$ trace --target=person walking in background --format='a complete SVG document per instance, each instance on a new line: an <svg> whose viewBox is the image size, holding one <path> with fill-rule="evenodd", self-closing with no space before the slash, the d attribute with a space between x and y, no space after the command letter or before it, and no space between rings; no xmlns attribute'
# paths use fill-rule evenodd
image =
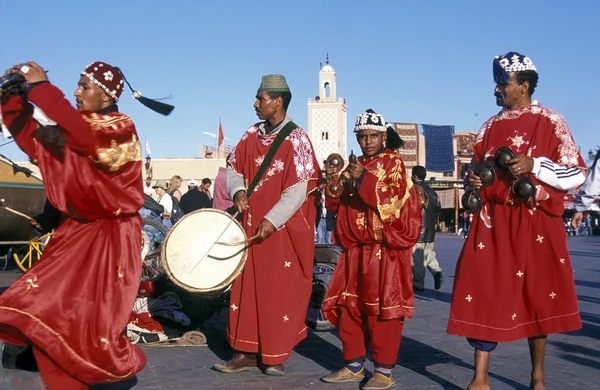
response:
<svg viewBox="0 0 600 390"><path fill-rule="evenodd" d="M173 200L171 196L167 192L168 186L168 182L165 180L157 180L157 182L152 186L154 189L158 198L157 198L156 202L163 206L164 210L161 216L161 222L167 229L171 229L173 225L171 218L173 207Z"/></svg>
<svg viewBox="0 0 600 390"><path fill-rule="evenodd" d="M581 188L574 202L574 205L576 212L571 221L572 226L577 230L581 224L584 217L583 213L592 210L599 210L597 202L595 204L596 197L600 196L600 163L598 162L600 158L600 151L598 151L595 158L589 174ZM591 223L591 218L588 213L586 219L589 235L593 235Z"/></svg>
<svg viewBox="0 0 600 390"><path fill-rule="evenodd" d="M179 205L184 215L200 209L212 207L212 203L207 194L204 192L198 190L198 183L193 179L188 182L188 190L181 198Z"/></svg>
<svg viewBox="0 0 600 390"><path fill-rule="evenodd" d="M220 167L217 175L214 182L214 187L213 192L214 196L212 202L212 207L218 210L224 211L229 209L234 205L230 198L227 192L226 173L226 167ZM227 162L229 159L228 155Z"/></svg>
<svg viewBox="0 0 600 390"><path fill-rule="evenodd" d="M420 199L422 211L422 224L421 233L418 241L413 250L412 262L413 276L413 286L415 291L424 291L425 287L425 276L426 268L434 276L434 286L435 290L439 290L443 284L443 274L434 250L434 245L436 230L436 220L441 211L441 203L439 197L435 191L424 182L427 174L425 167L421 166L416 166L412 168L412 180L416 187ZM467 228L467 224L465 220L465 229Z"/></svg>

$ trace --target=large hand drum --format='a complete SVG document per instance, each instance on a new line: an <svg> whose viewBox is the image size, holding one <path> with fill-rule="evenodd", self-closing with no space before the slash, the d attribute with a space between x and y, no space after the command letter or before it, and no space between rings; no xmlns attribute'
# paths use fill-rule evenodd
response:
<svg viewBox="0 0 600 390"><path fill-rule="evenodd" d="M225 290L241 272L245 264L247 252L246 234L239 223L228 213L214 209L202 209L186 215L170 230L162 246L162 262L165 272L174 283L190 292L210 294L217 294Z"/></svg>

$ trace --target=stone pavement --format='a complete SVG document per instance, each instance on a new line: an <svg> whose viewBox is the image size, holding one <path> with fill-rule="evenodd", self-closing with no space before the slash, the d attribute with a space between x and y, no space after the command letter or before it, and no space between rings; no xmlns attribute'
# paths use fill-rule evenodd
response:
<svg viewBox="0 0 600 390"><path fill-rule="evenodd" d="M224 389L359 389L357 384L333 385L320 382L319 378L342 364L341 345L336 332L313 332L298 346L286 365L287 375L283 377L269 377L257 371L234 374L221 374L209 369L218 359L228 359L231 355L224 338L225 311L205 323L204 330L210 345L199 347L144 347L148 360L147 366L137 377L137 383L129 382L128 386L102 386L98 389L129 388L155 390ZM445 330L448 317L455 263L464 240L454 235L439 235L436 241L436 253L445 272L445 286L439 291L434 291L432 278L428 275L426 291L417 295L415 318L406 322L399 361L392 374L399 381L395 388L418 389L464 389L472 377L473 351L464 339L446 334ZM581 313L584 325L580 331L550 336L546 358L547 389L600 389L600 237L572 237L568 242L574 266ZM501 344L492 355L490 371L492 389L528 389L530 365L527 342L523 341ZM0 389L16 389L31 390L43 388L36 374L13 371L0 371ZM0 286L9 285L18 274L15 270L0 272Z"/></svg>

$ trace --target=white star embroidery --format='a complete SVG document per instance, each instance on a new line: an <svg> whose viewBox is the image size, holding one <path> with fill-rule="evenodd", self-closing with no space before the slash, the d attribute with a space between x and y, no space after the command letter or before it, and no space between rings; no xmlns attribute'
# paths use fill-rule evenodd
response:
<svg viewBox="0 0 600 390"><path fill-rule="evenodd" d="M107 350L110 343L108 339L104 337L103 336L100 340L103 344L103 350Z"/></svg>
<svg viewBox="0 0 600 390"><path fill-rule="evenodd" d="M470 303L473 298L470 296L470 293L465 299Z"/></svg>
<svg viewBox="0 0 600 390"><path fill-rule="evenodd" d="M553 299L554 299L557 294L554 293L554 292L550 292L552 293L548 295Z"/></svg>
<svg viewBox="0 0 600 390"><path fill-rule="evenodd" d="M479 248L481 249L485 248L485 246L481 241L478 245Z"/></svg>
<svg viewBox="0 0 600 390"><path fill-rule="evenodd" d="M536 241L540 242L541 244L544 238L543 236L539 235L538 234Z"/></svg>
<svg viewBox="0 0 600 390"><path fill-rule="evenodd" d="M232 310L235 311L239 308L234 304L232 304L231 307Z"/></svg>
<svg viewBox="0 0 600 390"><path fill-rule="evenodd" d="M380 248L376 254L376 257L379 259L381 259L381 250Z"/></svg>
<svg viewBox="0 0 600 390"><path fill-rule="evenodd" d="M517 273L518 278L519 277L522 277L523 274L524 273L519 270Z"/></svg>
<svg viewBox="0 0 600 390"><path fill-rule="evenodd" d="M564 258L560 258L560 263L564 264L565 263L565 259Z"/></svg>
<svg viewBox="0 0 600 390"><path fill-rule="evenodd" d="M285 263L285 267L291 267L291 262L285 261L287 262L283 262Z"/></svg>
<svg viewBox="0 0 600 390"><path fill-rule="evenodd" d="M512 137L508 137L507 140L511 140L512 142L511 146L516 146L517 150L518 153L520 150L520 146L524 145L524 144L528 145L529 143L528 141L524 141L523 136L524 136L528 135L525 132L521 137L518 130L514 130L515 134L515 137L511 138Z"/></svg>
<svg viewBox="0 0 600 390"><path fill-rule="evenodd" d="M283 318L284 321L289 321L289 319L287 315L284 315Z"/></svg>
<svg viewBox="0 0 600 390"><path fill-rule="evenodd" d="M512 317L511 315L513 321L514 321L517 315L515 314L517 313L513 313Z"/></svg>
<svg viewBox="0 0 600 390"><path fill-rule="evenodd" d="M38 288L40 286L34 282L38 281L37 280L37 275L32 278L34 279L28 279L26 280L28 284L27 288L25 289L28 291L34 288Z"/></svg>

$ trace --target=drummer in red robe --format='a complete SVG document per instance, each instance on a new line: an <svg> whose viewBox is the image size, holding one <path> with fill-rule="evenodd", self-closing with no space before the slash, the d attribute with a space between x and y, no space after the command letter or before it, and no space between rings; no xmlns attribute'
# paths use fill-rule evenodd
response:
<svg viewBox="0 0 600 390"><path fill-rule="evenodd" d="M538 73L531 59L516 52L511 52L493 61L496 103L504 108L484 124L478 133L474 149L474 163L484 161L494 162L496 152L502 147L509 147L516 157L508 161L509 171L496 168L496 178L492 184L481 189L482 208L474 215L470 232L457 264L450 316L448 326L448 333L466 337L475 350L475 373L469 389L489 389L488 372L490 353L499 342L508 342L524 338L528 339L532 365L530 388L545 389L543 366L547 334L577 330L582 327L578 306L572 267L566 242L566 234L561 217L564 211L564 197L570 189L576 188L584 182L585 164L574 142L566 122L560 114L531 100L538 81ZM528 178L534 190L529 198L519 196L521 185L520 178ZM483 181L470 170L466 180L471 188L480 189Z"/></svg>
<svg viewBox="0 0 600 390"><path fill-rule="evenodd" d="M227 190L238 211L243 214L242 224L248 237L260 235L248 249L245 267L241 275L234 282L231 291L227 337L235 353L230 361L213 365L215 370L227 373L243 371L259 366L266 375L281 375L285 372L283 366L295 345L307 336L305 321L312 288L314 253L314 232L316 216L316 190L322 176L310 141L305 131L297 126L286 113L292 95L283 75L266 75L257 92L254 106L257 116L263 121L251 126L245 133L230 155L227 170ZM269 163L267 153L275 152ZM262 165L266 158L269 165Z"/></svg>
<svg viewBox="0 0 600 390"><path fill-rule="evenodd" d="M27 82L27 89L2 94L1 106L3 119L19 146L40 169L49 201L65 216L65 220L53 234L40 260L0 296L0 339L19 345L30 344L45 384L49 390L87 389L88 385L121 381L131 377L145 366L145 353L131 344L123 332L128 321L141 278L141 218L138 213L143 203L141 150L134 124L129 117L118 112L117 103L124 87L124 78L117 68L102 62L93 62L81 74L75 94L77 108L73 107L58 88L49 82L43 69L33 62L14 66L7 73L20 73ZM35 103L56 125L40 125L33 117Z"/></svg>
<svg viewBox="0 0 600 390"><path fill-rule="evenodd" d="M404 319L413 317L414 303L411 262L412 250L419 237L421 229L421 209L418 195L399 155L392 150L399 146L392 145L391 136L399 138L393 130L386 135L386 124L383 117L370 109L358 117L354 130L363 154L357 161L348 165L342 176L355 181L354 189L345 191L339 199L328 202L328 207L337 213L337 221L333 233L333 241L343 249L322 308L326 318L338 328L342 342L345 367L322 378L326 382L333 383L355 381L361 382L366 377L365 362L368 346L372 346L375 373L363 389L385 389L394 385L391 372L396 362L399 351ZM328 175L331 180L333 172L328 167Z"/></svg>

